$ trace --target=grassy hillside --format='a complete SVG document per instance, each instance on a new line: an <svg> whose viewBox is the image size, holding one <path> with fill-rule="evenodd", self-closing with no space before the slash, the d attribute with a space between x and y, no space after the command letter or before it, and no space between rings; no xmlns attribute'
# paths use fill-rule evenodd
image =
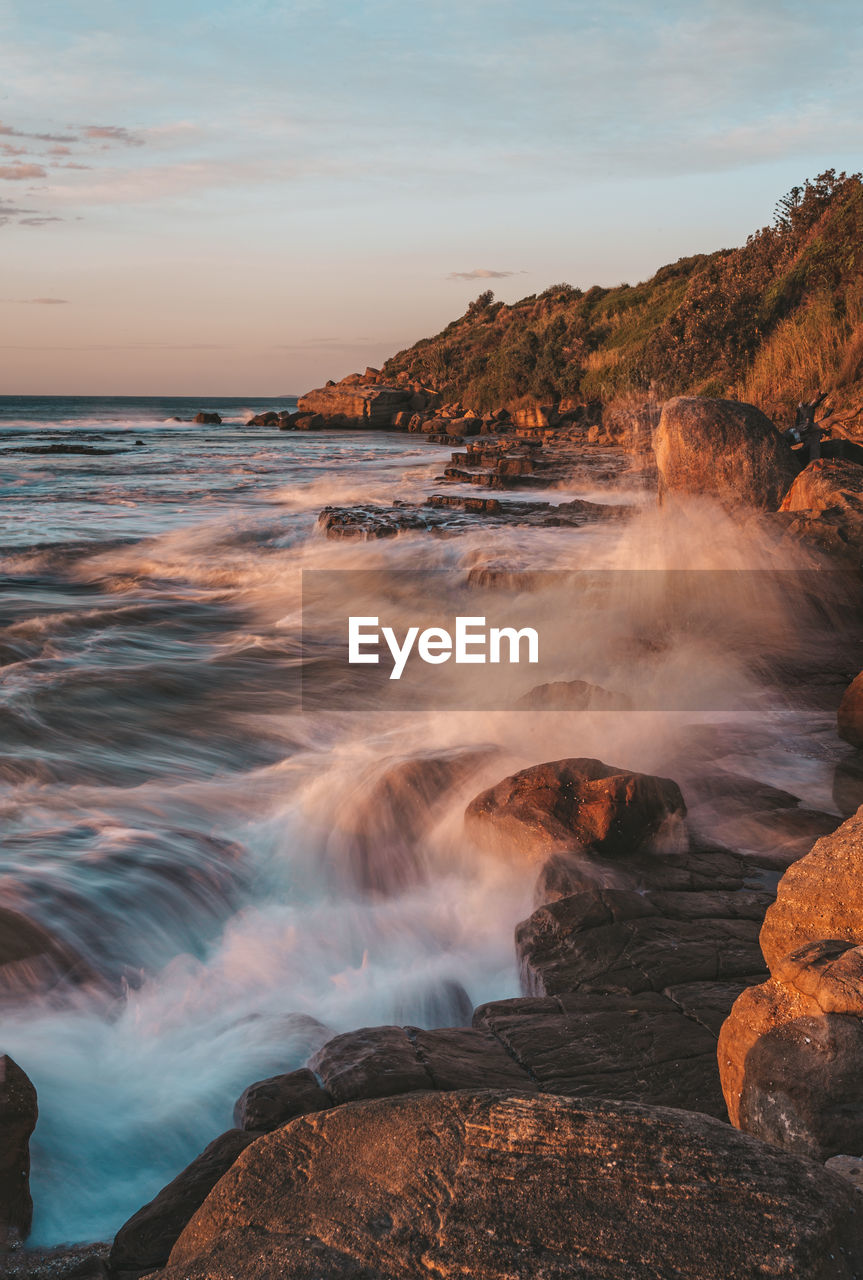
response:
<svg viewBox="0 0 863 1280"><path fill-rule="evenodd" d="M664 267L645 283L582 291L561 283L508 307L484 292L444 331L388 359L383 371L389 379L403 372L482 411L519 400L605 402L644 396L652 389L660 397L689 392L749 399L782 419L799 400L826 386L833 394L832 403L850 412L863 402L863 185L861 176L828 171L789 193L777 206L772 224L753 234L742 247L686 258Z"/></svg>

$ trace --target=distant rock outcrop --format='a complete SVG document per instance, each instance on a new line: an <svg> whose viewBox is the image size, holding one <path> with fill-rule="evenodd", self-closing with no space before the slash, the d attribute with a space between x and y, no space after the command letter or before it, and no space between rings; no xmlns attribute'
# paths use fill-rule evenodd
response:
<svg viewBox="0 0 863 1280"><path fill-rule="evenodd" d="M863 1220L858 1193L850 1183L814 1164L776 1151L705 1116L629 1104L486 1091L409 1097L364 1103L298 1119L250 1147L215 1188L178 1240L160 1280L264 1280L279 1274L298 1280L419 1280L430 1275L469 1275L474 1280L527 1280L578 1275L586 1280L665 1277L716 1280L803 1276L810 1280L851 1280L863 1270Z"/></svg>
<svg viewBox="0 0 863 1280"><path fill-rule="evenodd" d="M192 420L196 424L219 425L222 423L222 417L217 413L213 412L199 411Z"/></svg>
<svg viewBox="0 0 863 1280"><path fill-rule="evenodd" d="M410 389L345 380L338 384L311 391L300 397L298 404L299 415L320 415L323 426L332 427L383 429L391 427L394 414L408 407L411 396Z"/></svg>
<svg viewBox="0 0 863 1280"><path fill-rule="evenodd" d="M713 496L725 502L747 503L753 507L776 511L799 469L789 446L772 422L757 407L735 401L697 397L677 397L665 403L653 441L660 482L660 493L680 492Z"/></svg>

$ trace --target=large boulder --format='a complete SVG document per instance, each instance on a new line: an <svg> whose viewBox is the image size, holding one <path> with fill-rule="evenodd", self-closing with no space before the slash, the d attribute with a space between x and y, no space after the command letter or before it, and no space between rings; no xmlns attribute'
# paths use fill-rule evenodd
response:
<svg viewBox="0 0 863 1280"><path fill-rule="evenodd" d="M762 928L759 942L771 973L769 981L741 993L722 1027L718 1045L719 1073L731 1123L787 1149L823 1158L839 1154L863 1155L863 875L863 808L833 834L818 840L809 854L786 870Z"/></svg>
<svg viewBox="0 0 863 1280"><path fill-rule="evenodd" d="M653 440L661 493L676 492L711 495L726 502L741 503L775 511L799 470L789 446L772 422L757 407L736 401L695 397L677 397L665 403Z"/></svg>
<svg viewBox="0 0 863 1280"><path fill-rule="evenodd" d="M840 705L837 718L839 735L854 746L863 749L863 673L860 673L852 682L845 692Z"/></svg>
<svg viewBox="0 0 863 1280"><path fill-rule="evenodd" d="M760 937L761 948L771 974L777 975L777 965L792 953L813 942L840 939L854 946L863 944L863 807L832 834L818 840L807 855L792 865L781 878L775 901L767 911Z"/></svg>
<svg viewBox="0 0 863 1280"><path fill-rule="evenodd" d="M537 860L562 851L592 851L610 857L622 857L643 850L678 832L687 809L677 784L669 779L631 772L588 758L574 758L545 763L524 769L477 796L466 809L466 827L477 842L489 848L509 850Z"/></svg>
<svg viewBox="0 0 863 1280"><path fill-rule="evenodd" d="M319 1084L313 1072L306 1068L256 1082L246 1088L235 1104L233 1116L235 1128L258 1133L269 1132L298 1116L326 1109L332 1105L332 1098Z"/></svg>
<svg viewBox="0 0 863 1280"><path fill-rule="evenodd" d="M707 1117L659 1108L508 1093L482 1092L419 1096L361 1104L302 1118L257 1142L224 1177L183 1232L160 1280L264 1280L280 1274L296 1280L423 1280L430 1275L469 1276L474 1280L556 1280L577 1275L587 1280L672 1280L746 1280L804 1276L809 1280L851 1280L863 1270L863 1216L857 1191L847 1181L810 1161L778 1152Z"/></svg>
<svg viewBox="0 0 863 1280"><path fill-rule="evenodd" d="M111 1274L124 1280L151 1272L165 1263L175 1243L192 1216L203 1203L214 1187L245 1149L261 1135L233 1128L217 1138L146 1205L133 1215L118 1231L110 1251Z"/></svg>
<svg viewBox="0 0 863 1280"><path fill-rule="evenodd" d="M0 1057L0 1255L6 1246L25 1239L30 1231L33 1208L29 1187L30 1156L29 1151L29 1139L37 1121L38 1111L36 1090L23 1070L6 1054Z"/></svg>

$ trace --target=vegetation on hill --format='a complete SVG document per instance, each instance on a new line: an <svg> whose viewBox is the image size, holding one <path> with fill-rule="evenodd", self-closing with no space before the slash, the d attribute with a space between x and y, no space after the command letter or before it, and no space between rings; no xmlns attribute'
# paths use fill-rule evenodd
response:
<svg viewBox="0 0 863 1280"><path fill-rule="evenodd" d="M654 394L661 398L686 392L747 399L779 418L821 386L832 391L834 406L857 405L863 377L863 177L829 170L793 190L778 203L772 223L753 234L742 247L680 259L641 284L586 290L560 283L509 306L486 291L437 336L423 340L387 361L382 372L389 380L404 373L479 411L524 400L611 401Z"/></svg>

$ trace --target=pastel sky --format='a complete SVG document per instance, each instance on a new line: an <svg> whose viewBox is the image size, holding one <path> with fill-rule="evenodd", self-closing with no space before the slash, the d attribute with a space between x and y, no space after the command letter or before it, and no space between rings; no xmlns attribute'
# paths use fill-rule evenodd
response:
<svg viewBox="0 0 863 1280"><path fill-rule="evenodd" d="M450 0L0 0L0 393L273 395L298 392L372 363L443 326L486 286L508 302L564 279L575 285L633 283L682 255L738 243L770 219L775 201L790 187L828 167L863 168L863 28L856 0Z"/></svg>

